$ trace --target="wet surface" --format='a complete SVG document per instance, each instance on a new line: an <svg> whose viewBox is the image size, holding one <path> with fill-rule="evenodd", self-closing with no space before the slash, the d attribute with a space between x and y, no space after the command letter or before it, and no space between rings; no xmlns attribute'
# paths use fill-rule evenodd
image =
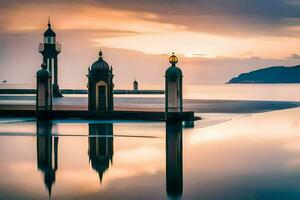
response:
<svg viewBox="0 0 300 200"><path fill-rule="evenodd" d="M185 128L180 124L123 121L82 121L62 120L41 122L29 121L25 119L1 119L0 124L0 176L0 199L48 199L50 194L52 199L202 199L299 199L300 195L299 181L300 167L300 109L295 109L248 115L206 115L203 120L197 121L194 128Z"/></svg>
<svg viewBox="0 0 300 200"><path fill-rule="evenodd" d="M188 99L184 101L184 111L191 111L203 113L253 113L264 112L283 109L295 108L300 106L300 102L286 101L257 101L235 100L204 100ZM145 111L163 111L165 106L163 97L114 97L115 110ZM0 110L35 110L35 97L23 96L25 97L0 96ZM58 98L54 99L54 109L59 110L87 110L88 106L87 97L69 97L67 96L63 98Z"/></svg>

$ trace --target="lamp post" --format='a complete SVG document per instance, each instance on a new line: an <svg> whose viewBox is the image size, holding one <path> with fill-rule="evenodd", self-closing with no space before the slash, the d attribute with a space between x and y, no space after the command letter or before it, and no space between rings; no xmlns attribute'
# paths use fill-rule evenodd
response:
<svg viewBox="0 0 300 200"><path fill-rule="evenodd" d="M42 118L46 116L47 116L47 112L52 110L52 89L51 78L52 78L51 74L47 69L47 67L45 63L44 63L40 66L43 68L39 70L36 75L37 79L37 84L36 89L37 87L36 98L36 112L37 118Z"/></svg>
<svg viewBox="0 0 300 200"><path fill-rule="evenodd" d="M170 64L171 62L171 66L166 70L165 75L165 120L168 121L176 121L181 119L183 107L182 98L182 77L183 77L181 69L176 66L178 62L178 58L173 53L171 57L169 59Z"/></svg>

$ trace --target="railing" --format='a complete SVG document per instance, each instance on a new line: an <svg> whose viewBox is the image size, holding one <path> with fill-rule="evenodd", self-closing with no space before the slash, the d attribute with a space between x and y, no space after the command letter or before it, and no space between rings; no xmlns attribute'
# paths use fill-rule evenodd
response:
<svg viewBox="0 0 300 200"><path fill-rule="evenodd" d="M45 49L45 43L40 43L39 46L39 52L43 52ZM59 43L55 44L55 49L59 54L61 51L61 44L57 44Z"/></svg>

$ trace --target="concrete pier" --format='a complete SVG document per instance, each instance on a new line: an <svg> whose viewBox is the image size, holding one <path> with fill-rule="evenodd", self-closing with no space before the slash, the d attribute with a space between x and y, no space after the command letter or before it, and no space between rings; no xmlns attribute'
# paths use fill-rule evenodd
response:
<svg viewBox="0 0 300 200"><path fill-rule="evenodd" d="M132 120L153 121L165 121L165 113L157 111L158 112L140 111L123 111L101 112L93 112L81 110L55 110L51 111L44 112L44 118L49 119L88 119L111 120ZM0 117L36 117L36 110L0 110ZM183 112L179 119L182 121L188 122L201 119L199 117L195 117L193 112Z"/></svg>
<svg viewBox="0 0 300 200"><path fill-rule="evenodd" d="M164 90L137 90L139 91L131 90L114 90L114 94L164 94ZM36 94L36 90L34 89L0 89L0 94ZM62 94L86 94L88 93L87 90L75 89L61 89Z"/></svg>

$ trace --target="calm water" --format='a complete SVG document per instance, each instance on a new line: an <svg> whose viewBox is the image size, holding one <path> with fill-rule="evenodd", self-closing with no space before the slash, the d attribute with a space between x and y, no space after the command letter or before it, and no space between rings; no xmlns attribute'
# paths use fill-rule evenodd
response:
<svg viewBox="0 0 300 200"><path fill-rule="evenodd" d="M51 193L51 199L188 199L295 199L300 199L300 108L270 112L241 117L228 121L209 126L205 125L205 120L196 122L195 128L184 128L179 124L103 121L55 121L49 122L21 121L31 119L2 119L0 126L0 167L0 199L48 199Z"/></svg>
<svg viewBox="0 0 300 200"><path fill-rule="evenodd" d="M180 124L169 124L154 122L109 121L57 120L37 123L34 119L0 119L0 199L50 199L91 199L197 199L218 200L222 199L245 200L281 200L300 199L300 108L256 114L207 114L199 113L205 120L197 121L194 128L185 128ZM297 92L300 88L300 84L290 84L286 85L189 85L184 88L185 98L190 99L270 100L287 101L300 101L300 96Z"/></svg>
<svg viewBox="0 0 300 200"><path fill-rule="evenodd" d="M230 100L263 100L286 101L300 101L300 95L296 92L300 90L300 84L185 84L183 90L185 99L207 99ZM32 84L0 84L0 89L5 88L5 89L16 88L20 89L27 88L33 88L36 86ZM72 84L70 85L62 86L62 88L69 89L86 89L86 86L83 84ZM160 85L155 85L140 85L140 89L164 89L164 86ZM117 84L116 89L132 89L132 85L126 85L118 86ZM140 96L155 97L163 95L137 95ZM137 96L135 95L128 95L131 96ZM125 94L120 96L126 96Z"/></svg>

